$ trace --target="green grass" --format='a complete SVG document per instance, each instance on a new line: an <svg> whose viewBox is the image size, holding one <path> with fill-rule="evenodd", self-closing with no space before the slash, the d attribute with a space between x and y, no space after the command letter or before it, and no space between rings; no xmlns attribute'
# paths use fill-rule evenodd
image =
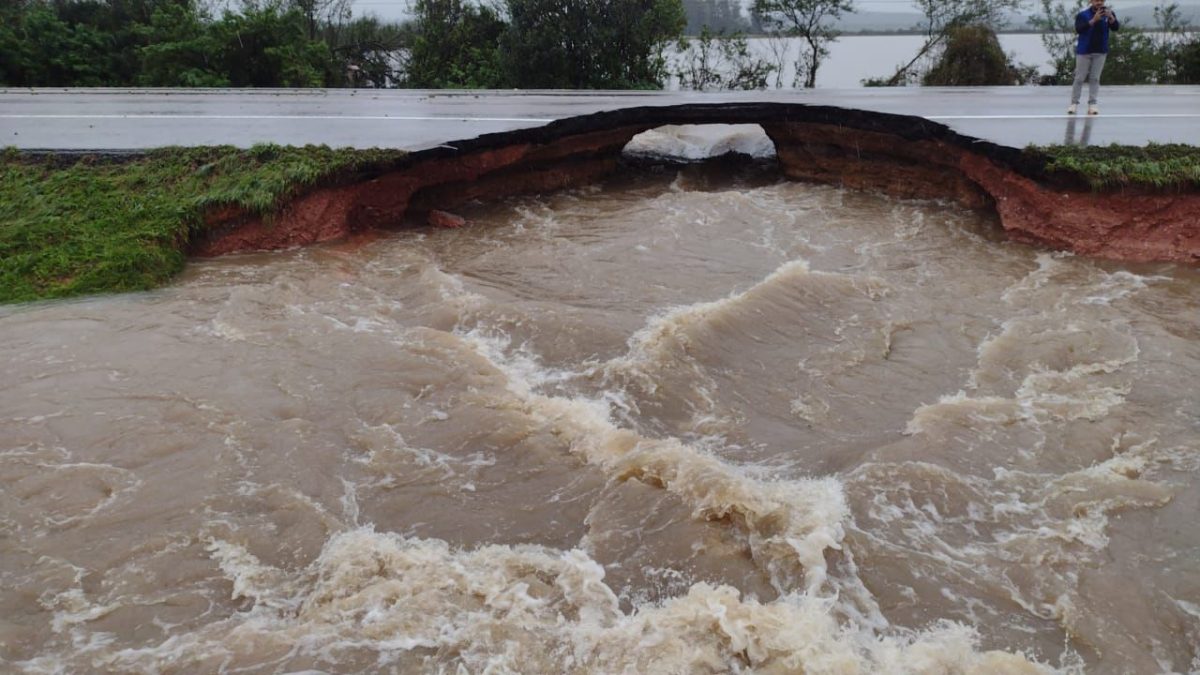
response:
<svg viewBox="0 0 1200 675"><path fill-rule="evenodd" d="M1081 178L1094 189L1141 187L1159 190L1174 189L1195 189L1200 187L1200 147L1178 144L1151 144L1143 147L1113 145L1107 146L1051 146L1029 147L1027 151L1044 158L1047 171L1051 174L1064 174Z"/></svg>
<svg viewBox="0 0 1200 675"><path fill-rule="evenodd" d="M263 145L246 150L230 147L166 148L123 161L85 157L68 161L54 157L27 157L10 149L0 154L0 302L16 302L87 294L142 290L162 285L183 268L187 241L202 229L206 210L234 205L256 214L269 215L301 187L370 169L385 168L403 156L403 151L332 149L322 146L290 147Z"/></svg>
<svg viewBox="0 0 1200 675"><path fill-rule="evenodd" d="M149 289L167 282L184 267L187 242L204 227L204 212L225 206L236 206L252 213L270 215L303 186L349 178L361 172L381 170L395 164L405 153L393 150L335 150L322 146L286 147L267 145L244 150L231 147L167 148L126 160L95 158L28 157L10 149L0 153L0 303ZM1200 148L1182 145L1114 146L1103 147L1049 146L1028 148L1026 152L1040 159L1051 177L1057 174L1084 181L1095 189L1146 187L1157 189L1200 189Z"/></svg>

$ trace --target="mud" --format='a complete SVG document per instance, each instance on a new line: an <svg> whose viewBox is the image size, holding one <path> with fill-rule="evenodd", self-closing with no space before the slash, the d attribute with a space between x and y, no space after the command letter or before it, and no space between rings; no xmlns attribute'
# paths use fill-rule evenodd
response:
<svg viewBox="0 0 1200 675"><path fill-rule="evenodd" d="M453 209L462 204L589 184L620 169L622 149L639 133L669 124L760 124L774 143L781 164L789 178L886 193L901 198L949 199L970 208L996 210L1005 233L1017 241L1113 260L1193 262L1200 259L1200 192L1133 190L1098 193L1080 185L1077 178L1048 176L1038 161L1019 151L958 134L946 126L915 117L796 104L720 104L627 109L558 121L544 127L482 136L410 155L396 168L358 183L316 187L267 219L225 209L207 217L208 235L192 243L192 255L210 256L245 250L276 249L327 241L368 229L392 229L425 221L430 210Z"/></svg>

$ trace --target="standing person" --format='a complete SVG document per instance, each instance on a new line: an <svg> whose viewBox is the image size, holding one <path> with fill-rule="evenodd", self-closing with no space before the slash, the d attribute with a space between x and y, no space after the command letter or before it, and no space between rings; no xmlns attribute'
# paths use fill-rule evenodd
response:
<svg viewBox="0 0 1200 675"><path fill-rule="evenodd" d="M1089 85L1088 115L1098 115L1097 100L1100 76L1108 51L1109 32L1119 30L1120 25L1114 12L1105 5L1105 0L1090 0L1090 6L1079 12L1075 19L1075 29L1078 36L1076 48L1076 66L1072 92L1071 103L1067 110L1068 114L1076 114L1083 84L1086 79Z"/></svg>

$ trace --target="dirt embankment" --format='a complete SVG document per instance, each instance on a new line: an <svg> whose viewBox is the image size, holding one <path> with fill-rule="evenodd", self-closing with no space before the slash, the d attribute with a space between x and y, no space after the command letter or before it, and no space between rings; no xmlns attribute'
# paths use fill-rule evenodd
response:
<svg viewBox="0 0 1200 675"><path fill-rule="evenodd" d="M548 191L594 181L619 168L621 150L636 133L667 124L760 123L775 145L784 172L789 178L881 191L904 198L951 199L971 208L995 208L1007 233L1016 240L1097 257L1134 261L1200 262L1200 192L1136 191L1097 193L1074 181L1048 176L1038 162L1020 151L957 134L945 126L920 118L797 104L716 104L629 109L563 120L543 127L483 136L410 155L402 165L374 175L347 177L303 194L266 220L228 209L208 214L208 235L193 244L192 254L208 256L242 250L283 248L331 240L368 229L398 227L404 222L422 222L432 209L451 209L468 200L489 200L513 194Z"/></svg>

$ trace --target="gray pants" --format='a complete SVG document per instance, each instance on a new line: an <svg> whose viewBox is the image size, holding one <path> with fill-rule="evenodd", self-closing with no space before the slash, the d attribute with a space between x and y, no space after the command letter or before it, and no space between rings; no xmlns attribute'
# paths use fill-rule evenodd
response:
<svg viewBox="0 0 1200 675"><path fill-rule="evenodd" d="M1076 55L1076 66L1071 99L1071 104L1079 104L1082 87L1085 80L1089 83L1089 94L1088 105L1096 105L1100 82L1100 75L1105 63L1107 54L1101 53Z"/></svg>

